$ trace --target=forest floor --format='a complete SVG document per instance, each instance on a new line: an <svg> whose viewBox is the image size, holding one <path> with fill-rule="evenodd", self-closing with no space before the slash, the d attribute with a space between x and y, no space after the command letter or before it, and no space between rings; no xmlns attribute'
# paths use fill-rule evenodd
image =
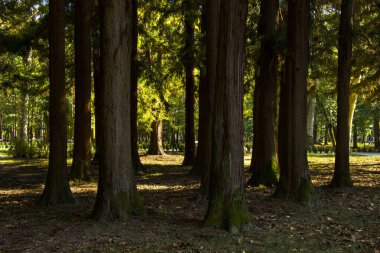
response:
<svg viewBox="0 0 380 253"><path fill-rule="evenodd" d="M142 160L147 169L147 174L137 176L138 188L143 198L147 211L146 216L132 217L124 223L104 223L91 220L90 216L96 193L96 183L70 183L76 200L76 204L53 206L41 206L35 203L43 189L47 168L47 160L35 159L24 159L16 160L4 157L0 159L0 252L197 252L374 252L380 253L380 157L352 156L351 161L352 175L355 187L337 190L326 187L332 177L334 157L326 155L309 156L312 177L315 188L315 199L306 205L270 197L275 189L260 187L247 189L248 205L252 215L253 227L251 231L238 235L232 235L222 231L201 228L208 202L195 202L199 179L188 175L189 168L180 166L183 157L179 155L166 156L143 156ZM244 164L249 165L250 160L247 155Z"/></svg>

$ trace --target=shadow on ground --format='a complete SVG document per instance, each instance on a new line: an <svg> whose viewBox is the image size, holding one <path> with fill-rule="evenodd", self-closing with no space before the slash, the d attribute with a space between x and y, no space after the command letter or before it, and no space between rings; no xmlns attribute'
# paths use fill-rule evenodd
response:
<svg viewBox="0 0 380 253"><path fill-rule="evenodd" d="M355 158L352 174L356 187L338 190L325 187L331 179L333 166L328 158L312 158L310 162L312 176L315 187L315 198L311 203L304 205L270 197L275 189L265 188L247 188L248 207L252 214L253 229L240 235L231 235L223 231L201 229L202 223L207 207L207 201L199 202L195 201L199 184L199 178L188 175L189 168L179 166L182 156L149 157L144 155L143 162L146 166L147 172L137 177L138 189L143 198L147 211L145 216L131 218L125 222L111 223L94 222L90 217L96 193L96 183L70 183L77 203L71 205L41 206L35 203L42 192L47 170L46 160L12 160L2 159L0 167L0 252L123 252L127 251L140 252L242 252L286 252L293 251L316 252L355 252L373 252L380 247L379 229L380 225L380 213L379 209L380 197L380 168L377 160L359 160L369 158ZM359 166L362 164L374 164L371 166Z"/></svg>

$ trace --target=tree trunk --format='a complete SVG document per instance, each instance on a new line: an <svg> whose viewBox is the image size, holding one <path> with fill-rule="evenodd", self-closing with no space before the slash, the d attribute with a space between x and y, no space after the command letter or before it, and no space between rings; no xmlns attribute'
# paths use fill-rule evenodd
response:
<svg viewBox="0 0 380 253"><path fill-rule="evenodd" d="M198 163L199 171L202 171L201 185L200 185L198 197L199 200L206 198L209 194L210 184L210 172L212 148L212 119L214 112L215 81L216 75L217 53L219 23L219 11L220 0L213 1L205 1L203 19L204 17L206 53L206 59L205 63L206 73L205 82L200 84L201 85L200 90L200 127L199 131L203 130L203 135L199 134Z"/></svg>
<svg viewBox="0 0 380 253"><path fill-rule="evenodd" d="M185 86L186 90L185 95L185 108L186 112L185 121L185 147L184 160L182 165L187 166L193 165L195 154L195 148L194 125L194 91L195 87L194 80L194 21L194 11L193 0L184 0L185 32L185 45L184 49L185 51L183 61L184 66L185 70L186 80Z"/></svg>
<svg viewBox="0 0 380 253"><path fill-rule="evenodd" d="M204 3L202 7L201 28L201 32L202 36L201 43L201 60L199 68L200 68L199 95L199 110L198 133L198 144L194 161L190 174L195 175L202 175L208 171L210 154L208 152L211 150L206 147L210 144L210 133L211 119L212 115L209 113L211 112L210 103L212 94L210 94L210 86L207 82L206 63L205 59L206 43L206 14L205 7Z"/></svg>
<svg viewBox="0 0 380 253"><path fill-rule="evenodd" d="M354 125L353 141L353 148L357 149L358 147L358 130L356 126Z"/></svg>
<svg viewBox="0 0 380 253"><path fill-rule="evenodd" d="M0 112L0 141L3 140L3 115L1 109Z"/></svg>
<svg viewBox="0 0 380 253"><path fill-rule="evenodd" d="M296 1L288 0L288 22L287 30L288 52L285 63L284 81L282 83L280 99L279 138L279 150L280 178L278 186L275 195L295 200L304 201L309 201L312 196L313 188L310 177L307 159L307 131L306 127L307 115L307 85L309 46L309 24L310 0L300 1Z"/></svg>
<svg viewBox="0 0 380 253"><path fill-rule="evenodd" d="M99 0L100 16L100 21L101 75L102 94L100 99L102 107L100 118L99 149L99 185L93 213L95 220L124 220L131 214L137 214L143 211L142 202L138 194L135 181L134 170L132 164L130 120L131 90L131 56L132 34L132 1L118 0L113 1L105 0Z"/></svg>
<svg viewBox="0 0 380 253"><path fill-rule="evenodd" d="M20 114L18 123L18 127L17 136L20 140L25 141L27 140L27 102L28 98L26 94L23 92L21 92L20 97L20 108L19 110Z"/></svg>
<svg viewBox="0 0 380 253"><path fill-rule="evenodd" d="M309 91L311 92L308 92L307 101L307 145L310 146L314 146L314 123L315 113L316 103L316 99L315 95L313 91Z"/></svg>
<svg viewBox="0 0 380 253"><path fill-rule="evenodd" d="M337 130L336 147L335 163L334 176L331 183L331 186L336 187L343 187L352 186L352 183L350 175L349 160L349 142L350 138L349 119L350 97L351 58L352 52L352 27L353 5L353 0L341 0L341 11L339 33L338 60L338 75L337 90L338 96L337 107L338 105L337 114Z"/></svg>
<svg viewBox="0 0 380 253"><path fill-rule="evenodd" d="M138 143L137 117L138 105L138 68L137 53L138 31L137 27L138 23L138 0L132 0L132 44L131 61L132 59L131 68L131 135L132 141L131 145L132 153L132 158L133 166L135 170L140 172L145 170L143 165L141 162L138 150L139 150Z"/></svg>
<svg viewBox="0 0 380 253"><path fill-rule="evenodd" d="M87 0L75 0L74 4L75 28L75 114L74 137L74 146L73 161L69 176L73 180L79 180L90 181L92 177L91 166L91 47L90 43L91 11L91 1Z"/></svg>
<svg viewBox="0 0 380 253"><path fill-rule="evenodd" d="M50 142L49 161L49 165L45 187L44 191L41 197L41 202L46 205L61 203L70 203L74 202L69 185L67 167L67 136L66 113L65 69L65 0L57 0L55 1L49 1L49 73L50 83L49 106L49 138Z"/></svg>
<svg viewBox="0 0 380 253"><path fill-rule="evenodd" d="M328 141L329 129L327 122L325 125L324 141L324 145L328 145Z"/></svg>
<svg viewBox="0 0 380 253"><path fill-rule="evenodd" d="M205 4L209 4L208 8L215 9L220 13L217 20L213 19L209 22L219 22L219 27L217 35L217 60L215 84L215 91L214 110L212 122L212 153L210 173L210 194L208 210L204 222L205 227L227 228L231 233L236 233L251 223L251 218L246 205L246 201L244 189L243 146L243 83L245 40L245 28L247 12L247 1L240 1L220 0L220 5L218 0L210 0Z"/></svg>
<svg viewBox="0 0 380 253"><path fill-rule="evenodd" d="M261 10L258 32L261 39L261 48L258 63L257 75L255 85L253 119L254 123L253 132L254 139L252 157L250 169L253 173L249 183L255 186L262 184L267 186L271 186L276 184L278 180L278 165L277 156L275 153L275 121L277 105L277 91L278 87L277 82L277 67L278 57L275 37L277 16L279 5L278 0L261 0Z"/></svg>
<svg viewBox="0 0 380 253"><path fill-rule="evenodd" d="M156 121L152 122L150 136L150 144L147 153L147 155L165 155L165 153L163 147L163 140L162 136L163 128L163 121L161 120L154 120Z"/></svg>
<svg viewBox="0 0 380 253"><path fill-rule="evenodd" d="M376 110L375 112L374 119L374 124L373 128L374 134L374 139L375 149L380 149L380 141L379 134L380 136L379 129L379 114Z"/></svg>
<svg viewBox="0 0 380 253"><path fill-rule="evenodd" d="M353 93L351 93L349 99L349 120L348 118L349 126L349 146L351 142L352 131L353 123L354 114L357 102L358 95Z"/></svg>

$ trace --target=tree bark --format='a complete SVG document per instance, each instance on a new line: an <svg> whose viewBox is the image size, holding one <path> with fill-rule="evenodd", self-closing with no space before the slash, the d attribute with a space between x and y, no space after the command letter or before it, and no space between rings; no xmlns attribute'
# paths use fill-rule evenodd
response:
<svg viewBox="0 0 380 253"><path fill-rule="evenodd" d="M209 161L205 161L210 157L209 151L211 151L207 147L210 142L210 133L211 119L212 115L210 113L211 110L210 105L211 96L209 87L211 86L207 83L206 62L206 57L205 53L206 49L206 18L205 3L202 7L201 28L201 53L200 70L199 93L199 110L198 133L198 144L194 161L190 174L195 175L202 175L208 171Z"/></svg>
<svg viewBox="0 0 380 253"><path fill-rule="evenodd" d="M358 130L356 126L354 125L353 141L353 148L357 149L358 147Z"/></svg>
<svg viewBox="0 0 380 253"><path fill-rule="evenodd" d="M307 100L307 144L310 148L310 146L314 146L314 123L315 113L316 103L316 99L315 95L313 91L309 91L308 93Z"/></svg>
<svg viewBox="0 0 380 253"><path fill-rule="evenodd" d="M374 139L375 149L380 149L380 141L379 134L380 136L379 129L379 114L376 110L375 112L374 119L374 124L373 128L374 134Z"/></svg>
<svg viewBox="0 0 380 253"><path fill-rule="evenodd" d="M138 150L139 150L138 143L137 117L138 105L138 68L137 53L138 31L137 27L138 23L138 0L132 0L132 44L131 61L132 59L131 68L131 135L132 141L131 145L132 153L132 158L133 166L135 170L141 172L145 170L143 165L141 162Z"/></svg>
<svg viewBox="0 0 380 253"><path fill-rule="evenodd" d="M250 224L251 218L246 205L246 201L244 189L243 146L243 80L245 41L245 28L247 12L247 1L240 1L220 0L220 5L218 0L210 0L205 4L209 4L208 8L214 8L220 13L217 20L210 20L210 22L219 22L219 27L217 35L217 61L215 83L215 91L214 110L212 122L212 153L210 173L210 194L208 210L204 222L204 227L209 227L224 228L228 230L232 233L236 233Z"/></svg>
<svg viewBox="0 0 380 253"><path fill-rule="evenodd" d="M186 113L185 118L185 147L184 160L182 164L184 166L189 166L193 165L194 160L195 156L195 147L194 124L194 90L195 88L194 79L194 19L193 0L184 0L184 9L185 11L184 16L185 30L185 40L183 64L184 64L186 78L185 89L185 109Z"/></svg>
<svg viewBox="0 0 380 253"><path fill-rule="evenodd" d="M276 47L276 24L279 5L278 0L261 0L260 17L258 33L261 38L261 46L257 72L258 74L256 78L254 98L253 131L254 136L252 158L250 168L252 172L252 176L249 183L255 186L262 184L267 186L271 186L276 184L278 180L278 165L277 156L275 152L275 121L277 105L277 72L278 55Z"/></svg>
<svg viewBox="0 0 380 253"><path fill-rule="evenodd" d="M152 122L150 136L150 144L147 153L149 155L165 155L165 152L163 146L163 140L162 136L163 128L163 121L161 120L154 120L156 121Z"/></svg>
<svg viewBox="0 0 380 253"><path fill-rule="evenodd" d="M3 138L3 114L1 110L0 111L0 139L2 142Z"/></svg>
<svg viewBox="0 0 380 253"><path fill-rule="evenodd" d="M309 24L310 0L300 1L296 1L288 0L288 21L287 30L288 52L285 63L285 71L281 89L280 100L279 137L279 162L281 170L279 183L275 195L298 201L309 201L312 196L313 188L310 177L307 159L307 131L306 127L307 113L307 84L309 53Z"/></svg>
<svg viewBox="0 0 380 253"><path fill-rule="evenodd" d="M92 177L91 166L91 47L90 43L91 11L91 1L87 0L75 0L74 4L75 34L75 107L74 144L73 163L69 175L70 179L77 180L90 181Z"/></svg>
<svg viewBox="0 0 380 253"><path fill-rule="evenodd" d="M353 123L354 114L356 107L358 95L353 93L351 93L349 99L349 120L348 118L349 126L349 146L351 142L352 131Z"/></svg>
<svg viewBox="0 0 380 253"><path fill-rule="evenodd" d="M49 106L49 138L50 142L49 165L45 187L40 202L46 205L62 203L72 203L74 200L69 185L67 167L67 136L66 113L65 69L65 0L57 0L55 1L49 1L49 73L50 83Z"/></svg>
<svg viewBox="0 0 380 253"><path fill-rule="evenodd" d="M337 129L336 148L335 163L334 176L331 183L331 186L336 187L347 187L352 186L352 183L350 175L349 160L349 143L350 139L349 118L350 96L351 59L352 53L352 36L353 0L341 0L341 11L339 33L338 58L338 74L337 91L338 95L337 104L338 107L337 112Z"/></svg>
<svg viewBox="0 0 380 253"><path fill-rule="evenodd" d="M102 108L100 117L99 166L99 181L98 190L93 215L96 220L125 220L129 215L142 213L143 209L142 202L138 194L135 181L134 170L132 164L130 120L131 90L131 74L132 16L132 1L118 0L113 1L105 0L99 0L100 16L101 80L102 92L100 100Z"/></svg>

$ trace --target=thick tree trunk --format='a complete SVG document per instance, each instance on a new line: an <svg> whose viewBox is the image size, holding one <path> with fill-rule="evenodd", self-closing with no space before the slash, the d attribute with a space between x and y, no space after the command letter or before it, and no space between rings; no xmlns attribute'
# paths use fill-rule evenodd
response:
<svg viewBox="0 0 380 253"><path fill-rule="evenodd" d="M350 96L351 59L352 51L352 32L353 0L341 0L341 11L339 33L338 60L338 75L337 90L338 96L337 107L338 105L337 114L337 130L335 163L334 176L330 185L334 187L343 187L352 186L352 183L350 175L349 160L349 143L350 139L349 118Z"/></svg>
<svg viewBox="0 0 380 253"><path fill-rule="evenodd" d="M277 105L277 77L278 73L277 68L278 57L275 38L277 16L279 5L278 0L262 0L261 3L259 29L258 33L261 38L261 48L258 63L257 76L255 84L254 105L254 120L253 134L254 136L252 158L250 168L252 172L252 176L249 183L256 186L262 184L267 186L271 186L276 184L278 180L278 165L277 156L275 153L275 121Z"/></svg>
<svg viewBox="0 0 380 253"><path fill-rule="evenodd" d="M135 170L140 172L145 170L143 165L141 162L138 150L139 150L138 143L137 117L138 105L138 70L137 51L138 31L137 27L138 23L138 0L132 0L132 44L131 61L132 59L131 68L131 135L132 141L131 145L133 166Z"/></svg>
<svg viewBox="0 0 380 253"><path fill-rule="evenodd" d="M306 127L307 113L307 85L309 46L309 24L310 0L300 1L296 1L288 0L288 25L287 30L288 52L285 64L285 69L284 80L282 83L280 99L279 138L279 150L280 178L278 187L276 191L275 195L301 201L309 201L312 196L313 188L310 177L307 159L307 131Z"/></svg>
<svg viewBox="0 0 380 253"><path fill-rule="evenodd" d="M195 148L194 125L194 92L195 88L194 79L194 21L194 5L192 4L193 0L184 0L185 32L185 42L183 64L184 64L186 79L185 88L185 108L186 112L185 123L185 147L184 160L182 165L187 166L193 165L195 154Z"/></svg>
<svg viewBox="0 0 380 253"><path fill-rule="evenodd" d="M147 153L149 155L165 155L165 152L163 146L163 140L162 136L163 130L163 121L161 120L156 120L152 122L150 136L150 144Z"/></svg>
<svg viewBox="0 0 380 253"><path fill-rule="evenodd" d="M27 140L27 104L28 96L23 92L21 92L20 97L20 101L19 110L20 114L18 124L17 136L20 140L25 141Z"/></svg>
<svg viewBox="0 0 380 253"><path fill-rule="evenodd" d="M218 40L216 75L215 82L215 93L214 110L212 122L212 155L210 173L210 197L208 209L204 222L204 227L215 227L228 229L231 233L236 233L250 224L251 218L247 208L244 187L243 148L243 80L245 41L245 28L247 12L247 1L240 1L220 0L220 5L218 0L210 0L205 4L209 4L208 8L215 8L220 14L217 20L210 20L210 22L219 22L219 27L217 36Z"/></svg>
<svg viewBox="0 0 380 253"><path fill-rule="evenodd" d="M75 0L74 4L75 28L75 114L74 137L74 146L73 161L69 176L73 180L79 180L90 181L92 177L91 166L91 47L90 43L91 11L91 1L87 0Z"/></svg>
<svg viewBox="0 0 380 253"><path fill-rule="evenodd" d="M102 89L101 100L102 108L100 117L99 166L99 183L97 195L93 213L95 219L100 220L124 220L131 214L137 214L143 211L142 202L137 191L132 163L131 144L130 118L131 90L131 71L132 19L132 1L118 0L113 1L105 0L99 0L100 16L100 22L101 72L101 83Z"/></svg>
<svg viewBox="0 0 380 253"><path fill-rule="evenodd" d="M380 141L379 134L380 136L379 127L379 113L377 112L376 111L374 117L374 121L373 125L374 124L373 128L374 134L374 139L375 149L380 149Z"/></svg>
<svg viewBox="0 0 380 253"><path fill-rule="evenodd" d="M44 191L40 199L43 204L47 205L61 203L70 203L74 202L69 185L67 167L67 136L66 113L65 69L65 0L49 1L49 72L50 84L49 107L49 138L50 142L49 165L45 187Z"/></svg>
<svg viewBox="0 0 380 253"><path fill-rule="evenodd" d="M307 145L310 146L314 146L314 122L315 114L316 102L316 98L314 92L310 91L312 92L308 92L307 101Z"/></svg>

